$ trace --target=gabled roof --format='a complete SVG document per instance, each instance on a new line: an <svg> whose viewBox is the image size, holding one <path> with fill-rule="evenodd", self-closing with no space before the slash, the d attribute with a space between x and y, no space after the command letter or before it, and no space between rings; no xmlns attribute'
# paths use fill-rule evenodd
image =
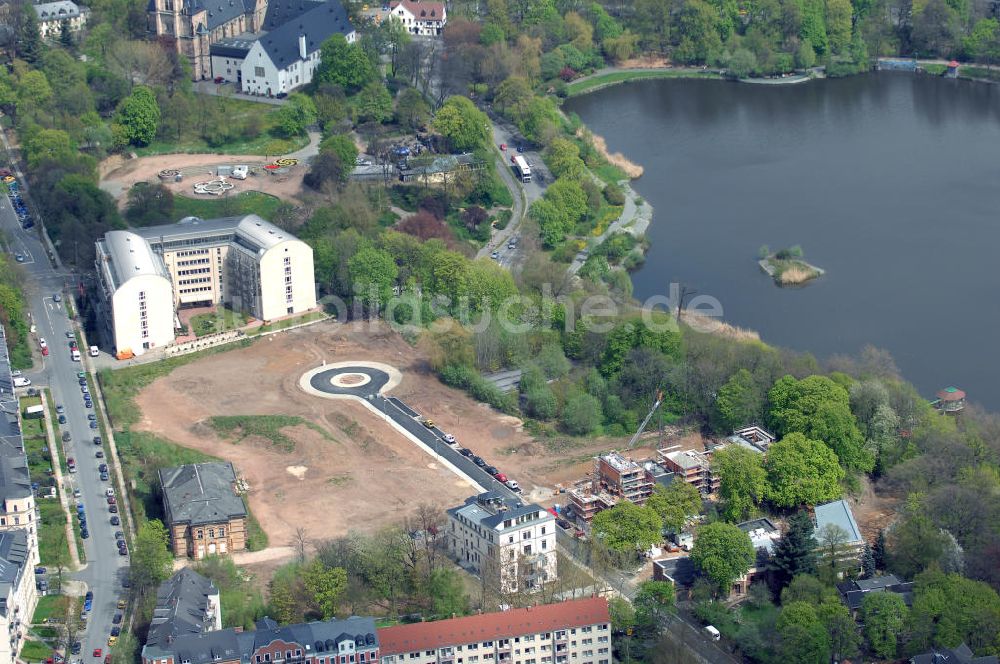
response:
<svg viewBox="0 0 1000 664"><path fill-rule="evenodd" d="M900 581L896 576L890 574L862 580L849 580L836 585L844 604L853 610L860 608L866 594L874 592L891 592L901 595L904 601L908 606L912 604L913 596L913 583Z"/></svg>
<svg viewBox="0 0 1000 664"><path fill-rule="evenodd" d="M13 530L0 532L0 615L7 615L9 608L5 601L20 584L26 572L26 564L29 559L29 554L26 531L22 529Z"/></svg>
<svg viewBox="0 0 1000 664"><path fill-rule="evenodd" d="M204 0L184 0L184 6L182 12L186 15L190 16L202 11L207 13L208 30L210 31L229 22L254 9L254 0Z"/></svg>
<svg viewBox="0 0 1000 664"><path fill-rule="evenodd" d="M275 30L290 21L296 19L305 13L323 4L323 0L272 0L268 5L262 27L262 31L269 32Z"/></svg>
<svg viewBox="0 0 1000 664"><path fill-rule="evenodd" d="M394 0L390 5L391 10L401 5L414 16L416 20L439 22L443 21L446 15L444 3L440 2L426 2L410 0Z"/></svg>
<svg viewBox="0 0 1000 664"><path fill-rule="evenodd" d="M537 515L537 519L532 521L532 525L548 521L554 521L555 517L545 509L536 504L525 504L518 500L511 499L497 492L490 491L468 498L463 505L449 509L448 513L454 516L461 516L473 523L491 530L504 531L504 523L509 520L513 521L522 516L529 515ZM525 524L513 524L509 527L520 528Z"/></svg>
<svg viewBox="0 0 1000 664"><path fill-rule="evenodd" d="M213 627L209 622L209 596L218 595L218 590L211 581L190 569L183 568L162 584L158 589L156 601L146 643L166 647L170 641L184 634L199 634Z"/></svg>
<svg viewBox="0 0 1000 664"><path fill-rule="evenodd" d="M963 642L959 647L948 649L934 649L929 652L914 656L909 660L913 664L998 664L1000 659L995 655L975 657L970 648Z"/></svg>
<svg viewBox="0 0 1000 664"><path fill-rule="evenodd" d="M243 500L234 492L235 472L230 462L190 464L159 471L167 517L170 524L185 523L196 525L227 522L232 518L246 517L247 513Z"/></svg>
<svg viewBox="0 0 1000 664"><path fill-rule="evenodd" d="M78 17L82 13L80 7L75 3L69 0L58 0L60 1L37 4L33 6L36 12L40 21L44 22L46 21L59 20Z"/></svg>
<svg viewBox="0 0 1000 664"><path fill-rule="evenodd" d="M846 544L857 544L865 542L848 503L844 500L838 500L815 507L816 528L813 536L818 539L820 530L827 524L837 525L847 533L848 538Z"/></svg>
<svg viewBox="0 0 1000 664"><path fill-rule="evenodd" d="M258 42L276 67L280 70L284 69L294 62L300 61L299 37L305 35L307 55L319 50L323 42L335 34L350 35L354 29L340 0L327 0L316 4L300 15L284 23L261 37Z"/></svg>
<svg viewBox="0 0 1000 664"><path fill-rule="evenodd" d="M417 651L433 650L442 647L523 635L548 632L610 622L607 598L596 597L565 601L557 603L439 621L400 625L379 629L380 655L393 655Z"/></svg>

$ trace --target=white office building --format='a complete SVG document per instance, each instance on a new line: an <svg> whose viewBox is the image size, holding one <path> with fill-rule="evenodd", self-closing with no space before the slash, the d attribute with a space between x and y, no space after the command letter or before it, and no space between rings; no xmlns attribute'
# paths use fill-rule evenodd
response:
<svg viewBox="0 0 1000 664"><path fill-rule="evenodd" d="M190 217L176 224L143 228L132 231L109 231L97 244L97 268L116 352L120 356L136 355L172 343L180 324L177 311L184 308L224 305L265 321L302 313L316 307L312 249L307 244L256 215L208 220Z"/></svg>

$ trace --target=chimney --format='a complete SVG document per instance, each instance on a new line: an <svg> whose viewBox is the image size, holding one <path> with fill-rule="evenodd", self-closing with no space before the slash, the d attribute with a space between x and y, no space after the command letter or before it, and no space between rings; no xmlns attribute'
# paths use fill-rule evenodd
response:
<svg viewBox="0 0 1000 664"><path fill-rule="evenodd" d="M306 37L303 33L299 37L299 50L300 58L304 61L307 57L307 52Z"/></svg>

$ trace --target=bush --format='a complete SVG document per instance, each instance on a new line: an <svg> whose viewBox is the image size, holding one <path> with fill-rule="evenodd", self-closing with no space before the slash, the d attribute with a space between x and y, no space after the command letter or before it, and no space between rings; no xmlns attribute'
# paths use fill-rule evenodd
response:
<svg viewBox="0 0 1000 664"><path fill-rule="evenodd" d="M618 184L608 184L604 190L604 197L610 205L620 206L625 204L625 195L623 190Z"/></svg>

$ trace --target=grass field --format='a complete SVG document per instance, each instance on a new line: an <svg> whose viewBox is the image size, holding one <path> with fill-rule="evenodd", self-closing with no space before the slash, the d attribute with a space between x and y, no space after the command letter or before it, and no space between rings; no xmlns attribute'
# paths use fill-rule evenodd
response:
<svg viewBox="0 0 1000 664"><path fill-rule="evenodd" d="M723 78L718 73L706 71L683 69L653 69L649 70L617 71L595 76L587 79L571 83L567 87L567 92L570 97L582 94L598 89L631 81L649 79L678 78L719 79Z"/></svg>
<svg viewBox="0 0 1000 664"><path fill-rule="evenodd" d="M108 413L113 426L118 430L138 421L140 415L133 399L139 391L159 377L167 375L176 368L210 355L245 346L253 342L250 339L185 355L173 357L151 363L114 370L106 369L100 372L99 377Z"/></svg>
<svg viewBox="0 0 1000 664"><path fill-rule="evenodd" d="M38 603L33 616L32 622L36 624L41 624L47 619L61 619L65 617L69 602L69 597L62 595L47 595L39 598Z"/></svg>
<svg viewBox="0 0 1000 664"><path fill-rule="evenodd" d="M52 655L52 649L46 645L38 641L30 640L26 640L23 646L21 653L20 660L24 662L42 662Z"/></svg>
<svg viewBox="0 0 1000 664"><path fill-rule="evenodd" d="M221 96L197 95L196 117L206 116L203 123L196 119L185 124L180 136L175 140L158 140L135 151L140 156L176 153L202 153L268 155L282 155L300 149L308 143L308 138L305 134L290 139L278 138L272 135L271 131L277 123L276 114L281 107ZM234 138L214 146L210 145L201 135L202 126L210 126L219 122L224 122L241 131L233 131Z"/></svg>
<svg viewBox="0 0 1000 664"><path fill-rule="evenodd" d="M247 335L252 336L284 329L297 325L322 319L327 317L327 314L322 312L312 312L302 316L282 319L278 321L247 330Z"/></svg>
<svg viewBox="0 0 1000 664"><path fill-rule="evenodd" d="M295 441L283 432L284 428L295 426L306 426L320 434L328 440L334 441L329 433L317 425L297 416L271 415L245 415L241 416L217 416L210 418L209 424L221 437L230 438L236 445L249 436L260 437L266 439L274 446L288 452L294 451Z"/></svg>
<svg viewBox="0 0 1000 664"><path fill-rule="evenodd" d="M245 314L223 307L221 311L199 314L193 317L190 322L191 330L197 337L201 337L223 331L235 329L246 325L248 320Z"/></svg>
<svg viewBox="0 0 1000 664"><path fill-rule="evenodd" d="M180 195L174 196L174 216L179 219L188 216L195 216L206 219L247 214L256 214L266 219L273 219L278 208L283 203L280 199L274 196L260 192L252 191L246 191L232 196L196 199Z"/></svg>

